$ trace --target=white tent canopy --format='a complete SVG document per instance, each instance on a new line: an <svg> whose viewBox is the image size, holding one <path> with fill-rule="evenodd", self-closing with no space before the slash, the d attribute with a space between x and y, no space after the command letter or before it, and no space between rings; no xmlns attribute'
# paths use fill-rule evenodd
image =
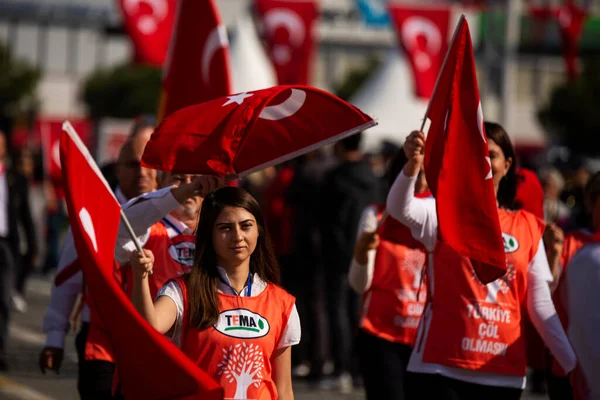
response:
<svg viewBox="0 0 600 400"><path fill-rule="evenodd" d="M231 42L230 47L233 87L234 93L244 92L268 88L276 85L276 76L270 61L267 57L258 37L256 31L252 17L245 12L236 19L235 29L231 36Z"/></svg>
<svg viewBox="0 0 600 400"><path fill-rule="evenodd" d="M376 119L379 125L366 131L363 136L363 149L367 151L380 151L382 140L389 140L401 146L404 141L405 137L412 131L420 128L427 106L427 101L417 99L414 93L413 80L411 72L405 59L401 59L397 50L392 49L377 71L372 74L349 101Z"/></svg>

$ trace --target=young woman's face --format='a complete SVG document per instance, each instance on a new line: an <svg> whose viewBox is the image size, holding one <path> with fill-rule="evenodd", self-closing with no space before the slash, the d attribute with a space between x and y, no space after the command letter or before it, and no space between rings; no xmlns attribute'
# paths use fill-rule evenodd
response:
<svg viewBox="0 0 600 400"><path fill-rule="evenodd" d="M492 172L492 177L495 188L498 188L501 180L507 174L512 163L512 158L506 158L505 155L500 146L497 145L492 139L488 139L488 149L489 153Z"/></svg>
<svg viewBox="0 0 600 400"><path fill-rule="evenodd" d="M251 255L255 250L258 238L258 226L255 218L250 212L243 208L237 207L225 207L221 212L217 219L213 228L213 242L218 264L223 267L230 266L236 266L249 259Z"/></svg>

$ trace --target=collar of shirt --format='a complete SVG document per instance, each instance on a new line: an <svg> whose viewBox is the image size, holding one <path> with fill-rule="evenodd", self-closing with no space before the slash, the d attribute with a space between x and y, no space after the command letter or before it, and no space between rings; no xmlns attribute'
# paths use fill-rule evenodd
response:
<svg viewBox="0 0 600 400"><path fill-rule="evenodd" d="M250 295L251 297L256 296L263 292L268 284L255 274L252 277L252 286ZM219 292L227 294L231 294L230 286L220 280L218 288ZM229 283L230 282L225 269L217 265L217 269L222 279ZM246 292L247 284L241 291L239 295L241 297L246 297Z"/></svg>
<svg viewBox="0 0 600 400"><path fill-rule="evenodd" d="M128 200L123 193L120 188L121 187L117 187L115 191L115 196L120 205L122 205L128 202Z"/></svg>
<svg viewBox="0 0 600 400"><path fill-rule="evenodd" d="M194 232L190 229L189 229L187 225L175 217L168 213L164 218L170 223L165 225L170 238L172 238L180 234L194 235ZM176 229L172 228L175 227Z"/></svg>

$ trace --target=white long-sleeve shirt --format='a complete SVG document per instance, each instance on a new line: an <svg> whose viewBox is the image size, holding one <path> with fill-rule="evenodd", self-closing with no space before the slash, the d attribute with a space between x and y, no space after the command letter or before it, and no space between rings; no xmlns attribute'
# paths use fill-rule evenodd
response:
<svg viewBox="0 0 600 400"><path fill-rule="evenodd" d="M376 249L367 251L367 265L360 264L353 256L351 263L348 276L350 287L358 294L363 294L370 288L373 278L376 254ZM377 210L375 206L367 206L362 213L357 234L357 239L365 232L374 232L378 226L378 221Z"/></svg>
<svg viewBox="0 0 600 400"><path fill-rule="evenodd" d="M60 286L52 285L50 302L42 323L42 330L46 335L46 347L64 348L64 341L70 327L70 318L78 296L84 291L84 284L83 273L80 271L68 279ZM77 256L72 231L69 229L65 237L61 250L57 270L57 274L77 260ZM90 314L88 306L84 304L82 309L81 318L82 322L89 322ZM121 190L117 188L115 195L119 204L125 204L127 200Z"/></svg>
<svg viewBox="0 0 600 400"><path fill-rule="evenodd" d="M569 263L566 273L567 307L569 320L568 335L588 382L590 390L591 399L600 398L600 260L600 243L594 243L585 246L575 255Z"/></svg>
<svg viewBox="0 0 600 400"><path fill-rule="evenodd" d="M571 371L575 366L577 361L554 308L548 283L553 281L542 240L540 240L537 253L528 265L527 310L534 326L557 360L566 371ZM387 209L390 215L409 227L413 236L424 244L428 251L432 252L436 243L438 227L435 198L418 199L413 196L416 177L408 177L402 172L395 181L388 195L387 202ZM423 350L426 346L422 346L420 352L417 348L412 353L408 368L410 371L423 373L438 374L452 378L482 385L525 388L526 378L461 369L423 362ZM420 341L422 337L426 342L431 319L431 305L427 304L423 315L426 323L420 325L416 342ZM433 257L430 253L428 267L429 289L433 295L434 279Z"/></svg>
<svg viewBox="0 0 600 400"><path fill-rule="evenodd" d="M143 246L149 239L151 226L159 221L180 205L171 192L172 187L168 187L149 193L147 193L132 199L123 206L123 210L133 229L139 242ZM128 233L125 227L121 224L119 229L115 251L115 260L119 263L127 263L131 252L135 251L135 246ZM181 231L183 233L193 233L191 232L183 232L188 228L183 225ZM170 218L171 222L181 223L174 218Z"/></svg>

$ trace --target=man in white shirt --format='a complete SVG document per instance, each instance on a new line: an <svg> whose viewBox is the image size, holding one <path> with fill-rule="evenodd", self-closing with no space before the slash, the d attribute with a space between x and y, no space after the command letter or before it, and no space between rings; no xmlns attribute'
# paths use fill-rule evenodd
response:
<svg viewBox="0 0 600 400"><path fill-rule="evenodd" d="M69 320L78 296L84 292L84 284L83 275L81 271L68 278L59 286L53 285L50 303L43 322L43 330L47 337L45 347L41 351L39 360L40 368L44 373L48 369L59 372L64 354L64 341L70 326ZM156 170L141 167L140 163L143 152L153 130L153 126L146 123L134 127L130 137L121 150L116 166L116 174L118 181L116 196L119 202L123 204L129 199L156 189ZM81 314L82 325L76 341L79 363L79 372L78 389L82 399L91 398L111 398L112 378L114 370L114 364L105 360L90 357L86 357L86 344L88 340L90 313L88 306L84 305ZM61 251L57 275L65 274L69 275L67 267L77 261L77 256L71 232L69 231Z"/></svg>
<svg viewBox="0 0 600 400"><path fill-rule="evenodd" d="M575 393L581 395L581 391L588 391L587 399L600 399L600 314L598 310L600 303L600 180L600 172L591 177L585 189L585 201L591 211L593 229L595 233L591 242L583 247L570 261L566 270L565 287L558 287L566 290L566 307L568 314L568 335L573 348L577 355L583 376L572 377L571 381L574 385L573 389Z"/></svg>

